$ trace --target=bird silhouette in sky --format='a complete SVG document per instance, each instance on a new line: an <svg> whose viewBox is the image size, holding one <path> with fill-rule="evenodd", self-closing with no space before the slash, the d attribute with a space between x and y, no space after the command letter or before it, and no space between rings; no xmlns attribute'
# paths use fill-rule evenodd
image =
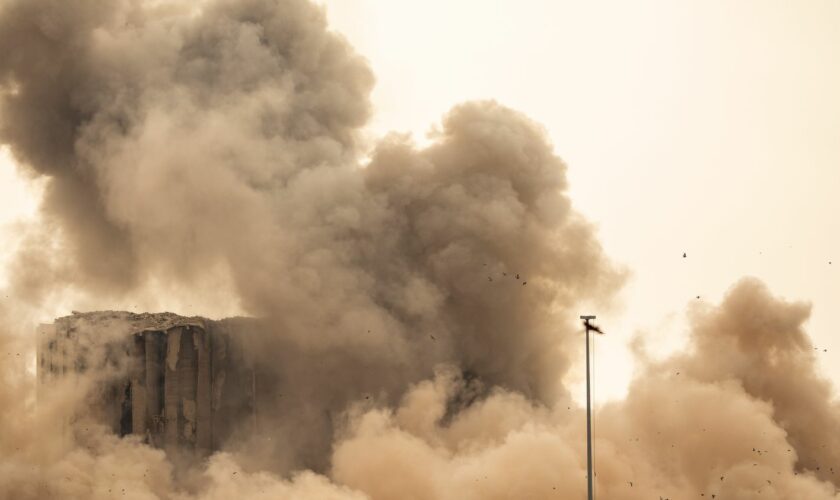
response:
<svg viewBox="0 0 840 500"><path fill-rule="evenodd" d="M604 334L604 332L598 326L591 323L590 323L588 319L583 321L583 323L586 329L593 331L600 334Z"/></svg>

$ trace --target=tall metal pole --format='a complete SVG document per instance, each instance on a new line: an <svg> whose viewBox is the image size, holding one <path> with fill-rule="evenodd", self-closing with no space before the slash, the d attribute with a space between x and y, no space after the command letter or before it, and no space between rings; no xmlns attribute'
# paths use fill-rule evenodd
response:
<svg viewBox="0 0 840 500"><path fill-rule="evenodd" d="M590 378L590 330L587 324L586 331L586 395L587 413L586 418L587 436L587 468L588 490L588 500L593 500L593 474L592 451L591 428L591 411Z"/></svg>
<svg viewBox="0 0 840 500"><path fill-rule="evenodd" d="M592 315L579 316L584 321L586 345L586 416L587 448L587 472L588 500L594 500L594 478L592 453L591 418L591 392L590 369L590 329L598 333L604 333L597 327L589 322L597 317Z"/></svg>

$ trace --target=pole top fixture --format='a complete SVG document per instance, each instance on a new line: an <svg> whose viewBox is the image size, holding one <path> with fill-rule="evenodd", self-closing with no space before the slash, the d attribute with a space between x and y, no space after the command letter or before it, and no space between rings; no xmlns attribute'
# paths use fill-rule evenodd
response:
<svg viewBox="0 0 840 500"><path fill-rule="evenodd" d="M593 315L581 315L580 317L583 321L584 327L586 328L587 336L589 331L593 331L600 334L604 333L599 327L589 322L593 320L597 317Z"/></svg>

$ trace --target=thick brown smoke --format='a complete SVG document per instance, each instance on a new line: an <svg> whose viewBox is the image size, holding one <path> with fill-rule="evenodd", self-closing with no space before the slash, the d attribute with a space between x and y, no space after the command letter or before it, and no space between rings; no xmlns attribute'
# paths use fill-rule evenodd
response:
<svg viewBox="0 0 840 500"><path fill-rule="evenodd" d="M365 64L346 44L326 31L322 13L303 1L215 1L195 7L190 2L154 4L149 2L72 0L67 2L4 2L0 30L0 78L4 83L1 136L21 163L37 174L49 176L43 207L45 219L61 232L64 260L47 254L41 265L47 275L18 277L26 284L54 287L56 283L85 281L85 287L112 292L129 290L156 273L189 280L214 266L271 265L271 253L256 248L277 248L285 243L275 221L292 217L278 212L284 202L283 189L303 180L307 172L341 167L354 157L356 131L368 118L368 95L373 79Z"/></svg>
<svg viewBox="0 0 840 500"><path fill-rule="evenodd" d="M464 103L449 112L427 148L395 134L376 144L368 161L362 161L361 129L368 119L373 78L363 59L327 28L323 13L305 0L111 1L6 0L0 3L0 143L8 145L25 172L47 180L40 225L30 229L11 269L10 297L0 314L0 498L252 498L419 499L576 498L586 487L581 413L561 383L579 343L575 305L583 300L610 301L624 274L606 259L590 225L575 212L566 193L565 165L555 155L542 129L521 114L492 102ZM803 326L809 308L776 300L756 282L744 280L717 309L696 311L690 350L658 363L645 362L624 401L605 406L597 416L598 489L609 498L834 498L840 419L828 382L818 376ZM209 292L264 320L245 336L249 355L273 371L272 400L260 433L235 435L222 451L188 471L177 471L161 450L111 435L85 409L98 380L90 374L36 390L30 364L35 320L48 302L73 296L81 303L123 308L138 296L177 294L202 299Z"/></svg>

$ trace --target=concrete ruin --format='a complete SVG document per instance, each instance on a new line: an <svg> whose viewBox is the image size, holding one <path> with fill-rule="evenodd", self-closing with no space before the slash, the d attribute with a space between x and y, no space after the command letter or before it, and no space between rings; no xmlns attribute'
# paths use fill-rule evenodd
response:
<svg viewBox="0 0 840 500"><path fill-rule="evenodd" d="M256 426L258 374L237 340L247 333L251 319L237 318L215 321L197 317L184 317L170 313L142 314L106 311L70 315L40 327L37 368L39 383L44 384L57 377L95 372L98 385L91 410L119 436L136 435L149 444L174 452L192 451L203 455L217 450L236 429L251 422Z"/></svg>

